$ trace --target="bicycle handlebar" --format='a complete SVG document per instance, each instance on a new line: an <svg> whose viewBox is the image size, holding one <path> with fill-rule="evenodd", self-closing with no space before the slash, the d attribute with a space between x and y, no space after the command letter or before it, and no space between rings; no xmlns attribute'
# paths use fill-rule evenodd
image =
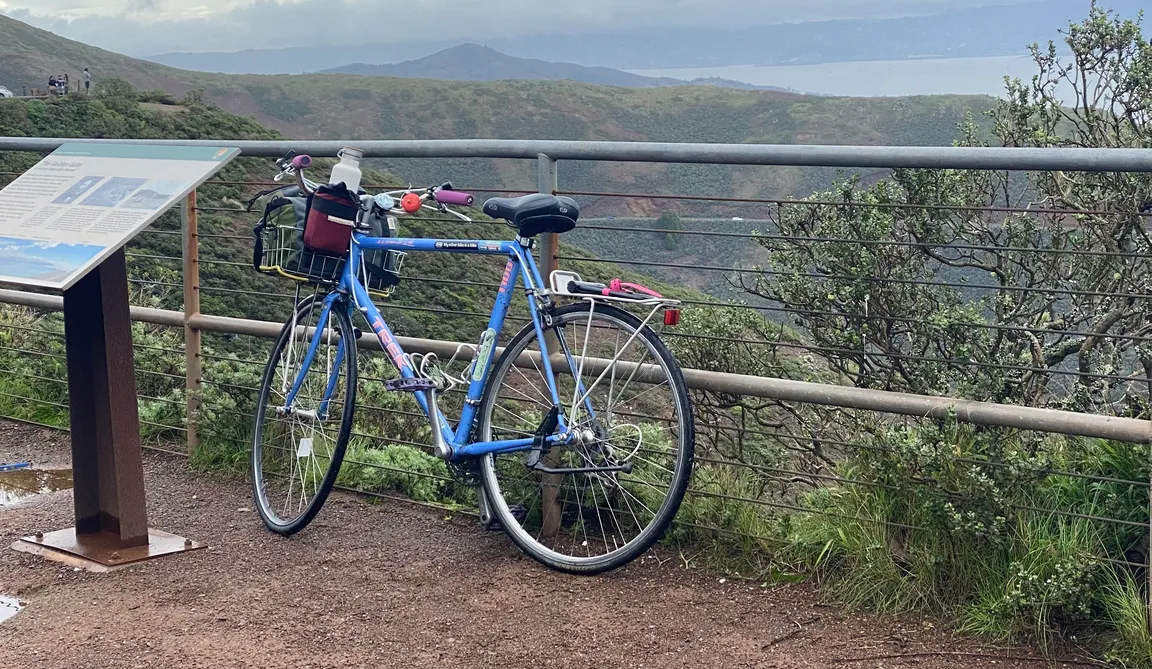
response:
<svg viewBox="0 0 1152 669"><path fill-rule="evenodd" d="M471 206L474 202L474 197L470 194L459 191L441 189L437 189L434 193L434 198L438 203L462 206Z"/></svg>
<svg viewBox="0 0 1152 669"><path fill-rule="evenodd" d="M387 193L399 204L404 194L415 194L419 196L422 207L444 213L448 213L465 222L472 222L469 217L459 212L448 209L446 205L463 206L471 206L475 202L473 195L460 191L453 190L450 184L446 183L444 185L420 190L409 189ZM305 154L293 156L290 161L286 161L287 157L276 162L284 169L276 178L276 182L288 175L293 175L301 192L307 195L313 194L320 184L311 181L304 177L303 171L312 165L312 158ZM375 200L371 194L360 195L360 204L362 209L369 210ZM424 205L429 199L433 200L438 206ZM400 213L395 205L389 212Z"/></svg>

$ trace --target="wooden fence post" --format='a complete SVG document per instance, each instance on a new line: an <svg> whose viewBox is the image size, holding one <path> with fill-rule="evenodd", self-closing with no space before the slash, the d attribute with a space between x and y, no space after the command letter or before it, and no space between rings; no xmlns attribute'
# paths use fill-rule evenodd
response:
<svg viewBox="0 0 1152 669"><path fill-rule="evenodd" d="M550 474L541 476L542 494L542 506L541 537L554 537L560 529L563 510L561 506L559 494L563 479L562 475ZM558 267L558 235L554 233L546 233L540 236L540 269L545 284L542 288L548 289L551 273ZM542 193L553 194L558 190L557 162L545 154L538 154L538 191ZM545 341L550 352L554 353L560 350L558 338L550 331L545 334ZM559 463L554 451L546 456L544 464L553 467L558 467Z"/></svg>
<svg viewBox="0 0 1152 669"><path fill-rule="evenodd" d="M558 174L556 161L544 154L539 154L537 158L538 162L538 189L539 193L554 194L558 189ZM541 272L547 285L551 272L557 269L558 263L556 257L558 253L558 235L554 233L544 233L540 239L541 246L540 255Z"/></svg>
<svg viewBox="0 0 1152 669"><path fill-rule="evenodd" d="M189 324L191 317L200 314L200 293L196 196L194 189L187 197L182 207L183 284L184 301L183 305L186 370L186 407L187 447L190 455L195 451L199 443L197 428L197 421L200 405L202 363L201 352L201 332Z"/></svg>

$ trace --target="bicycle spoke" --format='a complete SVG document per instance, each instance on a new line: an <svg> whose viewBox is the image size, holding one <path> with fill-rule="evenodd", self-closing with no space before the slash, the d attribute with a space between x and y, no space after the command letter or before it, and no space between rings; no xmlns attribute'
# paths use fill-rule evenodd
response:
<svg viewBox="0 0 1152 669"><path fill-rule="evenodd" d="M601 531L601 538L604 539L606 535L606 531L596 498L595 485L589 485L589 491L592 497L592 502L593 506L596 511L596 515ZM611 550L608 546L606 539L604 541L605 554ZM611 509L610 505L607 499L605 499L605 503ZM586 479L591 479L592 477L586 475Z"/></svg>
<svg viewBox="0 0 1152 669"><path fill-rule="evenodd" d="M610 415L613 409L613 402L616 374L615 366L612 366L606 409ZM616 334L614 349L619 350L619 341L621 333L617 330Z"/></svg>
<svg viewBox="0 0 1152 669"><path fill-rule="evenodd" d="M548 384L546 375L539 365L537 365L533 356L528 356L533 366L545 387L548 388ZM542 393L546 403L549 408L553 405L553 400ZM523 376L523 372L521 372L518 366L514 366L514 369ZM542 346L539 352L543 359L544 349Z"/></svg>
<svg viewBox="0 0 1152 669"><path fill-rule="evenodd" d="M624 503L627 507L630 514L637 527L644 527L645 524L640 523L631 504L628 500L627 496L623 496Z"/></svg>
<svg viewBox="0 0 1152 669"><path fill-rule="evenodd" d="M584 519L584 505L579 488L574 487L576 499L576 510L578 514L577 525L584 536L584 541L580 546L586 548L588 544L587 528ZM573 538L573 548L576 549L576 536L574 533Z"/></svg>
<svg viewBox="0 0 1152 669"><path fill-rule="evenodd" d="M577 370L574 371L574 377L577 381L574 385L572 402L570 406L569 419L573 424L578 422L580 406L584 399L580 397L583 384L583 371L587 356L588 345L592 330L592 326L591 322L595 314L595 302L590 302L588 321L585 330L583 341L583 345L579 354L579 364Z"/></svg>
<svg viewBox="0 0 1152 669"><path fill-rule="evenodd" d="M519 367L514 367L514 370L533 388L543 401L539 402L529 397L512 386L508 386L508 388L522 395L526 400L535 402L546 409L550 409L552 405L551 401L539 388L534 385L532 380L527 377ZM546 386L546 381L543 372L537 368L541 380ZM533 359L533 364L535 367L535 362Z"/></svg>
<svg viewBox="0 0 1152 669"><path fill-rule="evenodd" d="M644 502L629 491L625 487L620 487L619 490L627 497L631 497L636 503L647 511L649 515L654 517L657 514L651 510Z"/></svg>
<svg viewBox="0 0 1152 669"><path fill-rule="evenodd" d="M568 508L569 498L570 500L570 494L573 489L573 486L563 486L565 491L563 500L560 507L560 512L562 516L564 509ZM543 532L544 525L545 524L541 523Z"/></svg>
<svg viewBox="0 0 1152 669"><path fill-rule="evenodd" d="M550 410L552 405L550 401L542 394L538 388L532 387L539 395L545 399L545 401L541 402L531 397L527 394L513 386L508 386L507 389L515 393L527 401L532 402L546 410ZM526 381L531 382L517 367L516 370Z"/></svg>
<svg viewBox="0 0 1152 669"><path fill-rule="evenodd" d="M661 465L646 458L644 458L638 455L634 455L632 459L635 460L639 460L647 464L649 464L660 469L669 474L674 474L673 470L671 470Z"/></svg>
<svg viewBox="0 0 1152 669"><path fill-rule="evenodd" d="M649 387L649 388L631 397L627 402L623 402L623 404L630 404L635 403L638 398L643 396L663 386L667 386L667 382L662 382L661 384ZM622 387L622 392L624 389Z"/></svg>
<svg viewBox="0 0 1152 669"><path fill-rule="evenodd" d="M536 426L532 424L532 422L528 420L521 415L516 413L511 410L501 406L497 405L495 408L499 409L508 415L512 416L518 420L522 423L529 426L529 427L533 428L533 432L528 432L529 435L533 433Z"/></svg>

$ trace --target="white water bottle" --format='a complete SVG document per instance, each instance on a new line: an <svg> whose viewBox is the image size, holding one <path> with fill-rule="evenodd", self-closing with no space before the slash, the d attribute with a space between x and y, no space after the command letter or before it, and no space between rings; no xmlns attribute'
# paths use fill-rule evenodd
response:
<svg viewBox="0 0 1152 669"><path fill-rule="evenodd" d="M345 147L337 155L341 160L331 170L329 184L335 184L343 182L352 193L356 193L359 189L361 178L361 171L359 165L363 152L357 148Z"/></svg>

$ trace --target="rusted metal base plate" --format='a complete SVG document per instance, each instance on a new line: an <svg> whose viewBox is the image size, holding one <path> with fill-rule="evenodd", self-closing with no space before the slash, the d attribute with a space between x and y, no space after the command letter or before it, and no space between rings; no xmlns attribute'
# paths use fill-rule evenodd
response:
<svg viewBox="0 0 1152 669"><path fill-rule="evenodd" d="M200 543L161 531L149 529L149 540L146 545L124 547L118 535L109 533L87 534L76 534L74 527L37 536L26 536L15 542L11 547L17 550L37 554L49 559L53 559L99 571L125 566L171 554L206 548L206 544Z"/></svg>

